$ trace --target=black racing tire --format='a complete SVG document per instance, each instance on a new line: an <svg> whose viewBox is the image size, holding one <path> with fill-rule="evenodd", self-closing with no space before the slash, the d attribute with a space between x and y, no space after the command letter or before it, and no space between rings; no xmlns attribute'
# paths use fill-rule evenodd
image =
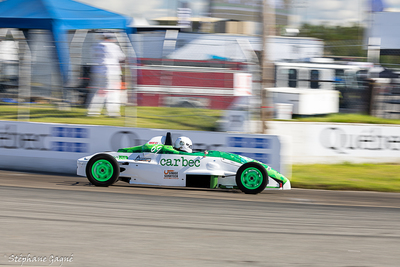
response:
<svg viewBox="0 0 400 267"><path fill-rule="evenodd" d="M268 183L268 175L267 171L261 164L254 162L249 162L242 165L238 170L236 174L236 183L241 191L247 194L257 194L263 191L266 187Z"/></svg>
<svg viewBox="0 0 400 267"><path fill-rule="evenodd" d="M86 167L86 175L88 179L93 185L98 186L107 187L112 185L118 180L120 172L120 168L118 163L116 159L112 156L108 154L98 154L92 157L89 161Z"/></svg>

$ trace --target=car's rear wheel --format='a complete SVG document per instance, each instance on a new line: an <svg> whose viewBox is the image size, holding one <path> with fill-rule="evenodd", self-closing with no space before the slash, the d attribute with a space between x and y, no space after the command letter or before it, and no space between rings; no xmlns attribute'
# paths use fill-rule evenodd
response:
<svg viewBox="0 0 400 267"><path fill-rule="evenodd" d="M93 185L98 186L102 186L106 187L112 185L118 180L120 172L119 164L115 158L108 154L97 154L90 159L86 167L86 175L88 179Z"/></svg>
<svg viewBox="0 0 400 267"><path fill-rule="evenodd" d="M236 183L241 191L247 194L257 194L261 192L265 189L268 182L268 175L266 170L261 164L254 162L250 162L241 166L238 170L236 174Z"/></svg>

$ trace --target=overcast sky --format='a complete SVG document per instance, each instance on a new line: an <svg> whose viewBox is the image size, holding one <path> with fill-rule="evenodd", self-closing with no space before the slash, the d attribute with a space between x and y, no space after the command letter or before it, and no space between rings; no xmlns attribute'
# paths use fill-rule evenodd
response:
<svg viewBox="0 0 400 267"><path fill-rule="evenodd" d="M348 24L353 22L357 23L361 20L365 20L368 8L368 4L370 0L292 0L291 13L295 22L318 24L326 23L333 24ZM85 3L115 12L127 15L136 18L143 18L150 19L167 16L176 16L177 0L112 0L77 0ZM184 0L189 3L193 16L206 15L208 8L208 0ZM386 9L396 9L400 12L400 0L382 0ZM281 1L279 0L269 0L272 1Z"/></svg>

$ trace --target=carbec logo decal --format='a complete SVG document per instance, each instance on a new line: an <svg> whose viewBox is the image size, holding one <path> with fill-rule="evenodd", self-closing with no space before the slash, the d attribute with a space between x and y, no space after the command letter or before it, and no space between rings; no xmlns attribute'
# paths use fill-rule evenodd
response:
<svg viewBox="0 0 400 267"><path fill-rule="evenodd" d="M39 150L46 151L70 152L81 153L88 153L89 148L89 144L83 141L89 137L89 129L78 127L50 127L50 134L40 134L29 132L22 132L17 130L17 125L5 125L5 127L0 129L0 148L11 149Z"/></svg>
<svg viewBox="0 0 400 267"><path fill-rule="evenodd" d="M361 150L370 150L374 151L387 150L400 150L400 135L383 135L380 129L376 128L371 128L367 130L362 131L358 134L351 134L347 133L344 129L336 127L329 127L321 131L320 137L320 141L323 147L334 151L340 154L346 154L352 151Z"/></svg>
<svg viewBox="0 0 400 267"><path fill-rule="evenodd" d="M178 179L178 172L177 172L173 170L164 170L164 179Z"/></svg>
<svg viewBox="0 0 400 267"><path fill-rule="evenodd" d="M163 166L171 166L196 167L200 167L200 160L196 159L198 160L189 159L191 160L186 159L183 157L179 158L181 159L176 158L172 159L168 159L162 158L160 161L160 165Z"/></svg>

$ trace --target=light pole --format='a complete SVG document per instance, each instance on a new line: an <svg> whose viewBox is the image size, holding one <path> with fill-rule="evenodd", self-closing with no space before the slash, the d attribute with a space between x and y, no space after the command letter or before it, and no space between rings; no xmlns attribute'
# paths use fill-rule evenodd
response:
<svg viewBox="0 0 400 267"><path fill-rule="evenodd" d="M268 41L269 37L275 35L275 12L274 7L272 7L269 0L263 0L263 12L262 19L263 27L262 42L263 46L262 55L262 72L261 105L261 109L262 133L265 134L267 129L266 121L272 119L273 111L273 106L271 94L264 88L269 88L274 86L274 67L273 62L269 59L268 52Z"/></svg>

